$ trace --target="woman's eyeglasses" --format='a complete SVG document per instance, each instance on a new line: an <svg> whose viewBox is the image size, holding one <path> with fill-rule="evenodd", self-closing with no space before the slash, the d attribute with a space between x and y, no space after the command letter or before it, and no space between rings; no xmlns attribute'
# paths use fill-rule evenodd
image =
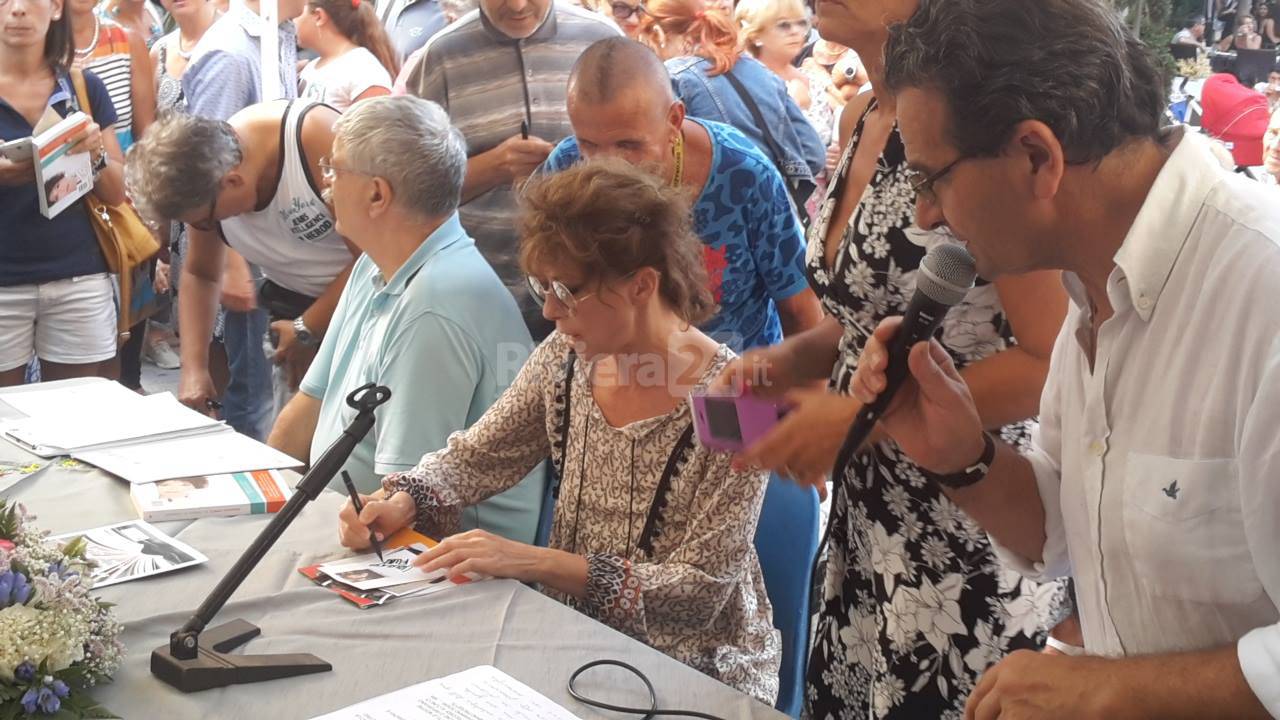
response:
<svg viewBox="0 0 1280 720"><path fill-rule="evenodd" d="M646 12L643 4L631 5L624 2L614 2L610 5L612 17L616 20L621 21L629 20L633 16L642 15Z"/></svg>
<svg viewBox="0 0 1280 720"><path fill-rule="evenodd" d="M544 306L548 295L553 294L558 302L563 306L569 316L576 315L580 302L592 296L595 293L588 293L581 296L575 296L578 291L572 290L558 280L552 280L549 284L545 285L535 277L528 276L528 285L532 296L540 306Z"/></svg>

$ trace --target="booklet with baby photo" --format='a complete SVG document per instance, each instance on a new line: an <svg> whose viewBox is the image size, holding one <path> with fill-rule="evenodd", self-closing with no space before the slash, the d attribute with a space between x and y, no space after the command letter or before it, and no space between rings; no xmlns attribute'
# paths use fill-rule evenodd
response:
<svg viewBox="0 0 1280 720"><path fill-rule="evenodd" d="M50 128L32 137L33 156L40 211L47 218L54 217L92 190L94 182L92 165L89 152L69 153L70 149L91 123L89 117L81 112L73 112Z"/></svg>

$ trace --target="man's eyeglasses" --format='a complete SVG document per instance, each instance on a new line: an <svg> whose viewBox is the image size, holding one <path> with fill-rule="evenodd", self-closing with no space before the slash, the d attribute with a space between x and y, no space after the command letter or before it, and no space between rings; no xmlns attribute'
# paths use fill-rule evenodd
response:
<svg viewBox="0 0 1280 720"><path fill-rule="evenodd" d="M616 20L621 21L625 21L636 15L642 15L646 13L643 4L631 5L624 2L614 2L610 4L612 17Z"/></svg>
<svg viewBox="0 0 1280 720"><path fill-rule="evenodd" d="M942 179L963 161L973 159L974 156L961 156L938 171L930 175L925 175L922 171L911 169L906 171L906 178L913 192L920 198L931 204L936 204L938 199L934 187L936 183Z"/></svg>
<svg viewBox="0 0 1280 720"><path fill-rule="evenodd" d="M540 306L545 305L548 294L554 294L555 298L565 309L569 316L575 315L580 302L592 296L595 293L590 293L580 296L576 296L576 291L570 289L558 280L552 280L547 286L535 277L528 276L528 285L532 296Z"/></svg>
<svg viewBox="0 0 1280 720"><path fill-rule="evenodd" d="M215 217L216 209L219 197L219 193L215 193L212 198L208 207L205 219L197 222L188 223L191 227L204 232L213 232L218 228L219 220Z"/></svg>
<svg viewBox="0 0 1280 720"><path fill-rule="evenodd" d="M328 157L322 157L318 163L320 168L323 181L330 184L334 182L338 174L343 172L363 175L371 178L374 174L349 168L341 167L334 165Z"/></svg>
<svg viewBox="0 0 1280 720"><path fill-rule="evenodd" d="M794 30L798 32L804 33L808 32L810 25L810 21L806 19L784 20L786 19L775 22L775 27L784 34L789 34Z"/></svg>

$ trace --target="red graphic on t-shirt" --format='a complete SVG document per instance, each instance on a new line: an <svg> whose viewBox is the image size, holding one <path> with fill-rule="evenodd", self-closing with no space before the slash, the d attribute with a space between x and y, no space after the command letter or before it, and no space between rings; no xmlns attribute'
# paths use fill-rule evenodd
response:
<svg viewBox="0 0 1280 720"><path fill-rule="evenodd" d="M727 244L717 249L704 245L704 261L710 282L710 288L717 304L721 302L724 273L728 266L727 256Z"/></svg>

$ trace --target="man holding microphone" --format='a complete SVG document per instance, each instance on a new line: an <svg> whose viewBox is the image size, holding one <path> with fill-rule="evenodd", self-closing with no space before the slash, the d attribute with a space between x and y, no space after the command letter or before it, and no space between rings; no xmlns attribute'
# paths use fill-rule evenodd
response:
<svg viewBox="0 0 1280 720"><path fill-rule="evenodd" d="M1199 136L1161 127L1161 80L1151 55L1101 0L925 0L915 18L894 30L886 50L886 88L897 96L901 132L916 180L918 222L925 227L947 226L969 246L983 277L1061 268L1072 303L1055 347L1041 405L1040 426L1030 454L1020 454L984 432L966 385L936 341L911 348L910 376L881 420L881 428L990 535L1004 560L1030 578L1074 576L1087 658L1015 652L984 675L968 698L967 718L1280 718L1280 379L1280 213L1261 187L1222 171ZM870 403L886 385L887 347L898 325L889 319L866 346L852 389L858 403ZM745 459L768 465L772 458L748 454ZM1115 102L1129 93L1139 102Z"/></svg>

